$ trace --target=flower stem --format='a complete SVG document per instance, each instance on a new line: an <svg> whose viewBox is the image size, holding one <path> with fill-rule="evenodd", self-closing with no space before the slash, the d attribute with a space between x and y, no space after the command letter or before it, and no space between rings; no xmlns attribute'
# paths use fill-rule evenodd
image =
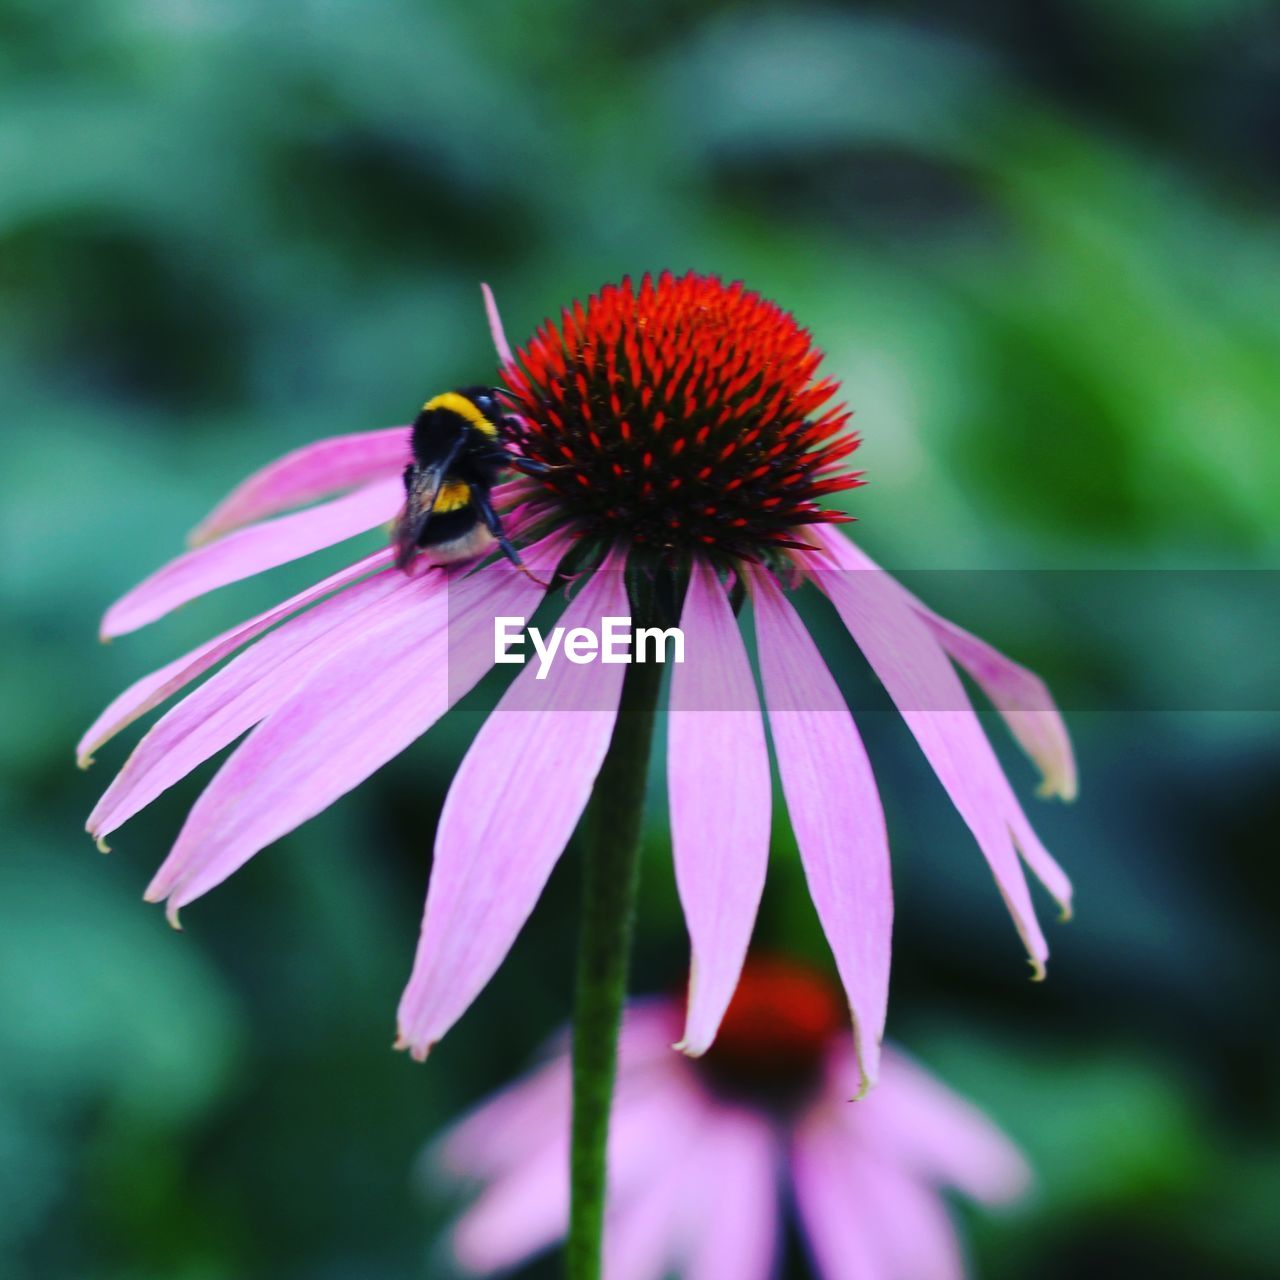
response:
<svg viewBox="0 0 1280 1280"><path fill-rule="evenodd" d="M573 1030L573 1111L571 1153L571 1199L567 1249L568 1280L598 1280L601 1272L601 1249L606 1193L606 1155L611 1101L616 1071L617 1043L626 986L638 876L641 827L651 744L663 666L653 662L628 665L616 725L583 822L585 854Z"/></svg>

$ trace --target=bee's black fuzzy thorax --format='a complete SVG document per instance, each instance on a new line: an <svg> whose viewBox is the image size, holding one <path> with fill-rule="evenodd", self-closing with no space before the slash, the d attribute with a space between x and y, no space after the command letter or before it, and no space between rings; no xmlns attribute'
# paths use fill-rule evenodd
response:
<svg viewBox="0 0 1280 1280"><path fill-rule="evenodd" d="M412 460L405 470L406 503L393 531L397 565L407 569L419 551L433 551L436 559L472 558L496 544L512 562L522 567L518 554L506 538L490 493L512 460L506 450L507 425L492 388L474 386L438 394L427 401L414 419L411 432Z"/></svg>

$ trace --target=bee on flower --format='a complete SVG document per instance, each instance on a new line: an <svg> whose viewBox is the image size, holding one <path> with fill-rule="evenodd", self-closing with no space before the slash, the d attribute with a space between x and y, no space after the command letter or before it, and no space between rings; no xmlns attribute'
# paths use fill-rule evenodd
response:
<svg viewBox="0 0 1280 1280"><path fill-rule="evenodd" d="M671 668L666 750L673 856L693 957L681 1048L695 1057L711 1048L740 977L764 883L773 821L769 739L814 904L844 987L862 1088L876 1080L887 1007L892 913L889 844L876 782L852 715L789 594L795 585L815 583L889 693L984 855L1037 973L1048 955L1024 874L1024 863L1068 911L1071 885L1035 834L982 729L956 668L980 685L1043 774L1043 792L1071 798L1077 781L1068 735L1044 684L1032 673L934 612L874 564L839 527L851 517L830 502L862 481L847 465L858 443L810 336L789 313L742 286L696 274L608 286L549 321L513 353L486 290L501 383L429 400L415 425L327 439L300 448L246 480L195 530L195 546L133 589L105 614L104 636L124 635L211 591L391 522L392 543L141 679L107 707L79 744L82 762L136 718L187 690L144 736L93 811L87 827L100 842L190 771L243 736L194 805L145 896L176 915L268 846L332 804L428 730L493 667L495 623L530 618L549 593L566 598L565 633L633 613L638 592L650 591L653 612L683 631L684 662ZM626 666L597 662L522 668L475 738L451 783L440 818L416 959L399 1008L399 1045L422 1058L463 1014L502 963L586 808L617 723ZM738 620L742 611L754 621L763 706Z"/></svg>

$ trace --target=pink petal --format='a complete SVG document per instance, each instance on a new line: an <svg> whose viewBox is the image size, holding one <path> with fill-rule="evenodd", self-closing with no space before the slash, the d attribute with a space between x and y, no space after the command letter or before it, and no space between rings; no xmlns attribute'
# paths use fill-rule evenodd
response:
<svg viewBox="0 0 1280 1280"><path fill-rule="evenodd" d="M439 666L449 606L444 574L437 571L413 581L414 589L390 603L376 627L324 665L237 748L193 806L171 852L145 892L148 902L169 899L170 918L175 920L178 909L225 879L258 851L318 813L422 734L447 708L444 676ZM434 653L439 674L433 679L428 660Z"/></svg>
<svg viewBox="0 0 1280 1280"><path fill-rule="evenodd" d="M965 1270L956 1232L939 1193L891 1166L854 1149L847 1151L846 1182L852 1197L856 1197L864 1220L874 1221L877 1249L890 1276L913 1280L964 1280Z"/></svg>
<svg viewBox="0 0 1280 1280"><path fill-rule="evenodd" d="M878 1155L867 1153L851 1142L828 1108L820 1106L800 1127L793 1155L793 1170L801 1216L823 1280L860 1280L877 1276L887 1280L963 1280L964 1270L955 1232L939 1196Z"/></svg>
<svg viewBox="0 0 1280 1280"><path fill-rule="evenodd" d="M842 1069L834 1062L830 1090L833 1108L858 1146L874 1151L880 1160L897 1164L936 1184L953 1186L977 1201L992 1205L1006 1203L1025 1193L1031 1181L1031 1171L1018 1149L976 1106L959 1096L899 1050L886 1051L882 1084L873 1096L854 1107L839 1107L836 1102Z"/></svg>
<svg viewBox="0 0 1280 1280"><path fill-rule="evenodd" d="M556 1036L557 1055L521 1080L485 1102L449 1129L437 1145L436 1159L455 1176L492 1177L521 1163L532 1150L549 1141L569 1125L570 1111L568 1036ZM680 1062L669 1051L679 1020L675 1003L664 999L632 1000L625 1007L619 1041L619 1060L615 1101L656 1086L653 1072L677 1069Z"/></svg>
<svg viewBox="0 0 1280 1280"><path fill-rule="evenodd" d="M1042 796L1057 796L1070 802L1078 793L1078 774L1070 739L1061 716L1044 681L1032 671L1011 660L984 641L920 605L918 611L949 656L965 670L984 691L1024 750L1040 768L1043 777L1039 792Z"/></svg>
<svg viewBox="0 0 1280 1280"><path fill-rule="evenodd" d="M168 712L141 740L90 816L87 829L101 840L183 777L276 709L340 648L378 620L369 614L394 594L418 589L408 577L391 569L360 582L284 623L241 654Z"/></svg>
<svg viewBox="0 0 1280 1280"><path fill-rule="evenodd" d="M176 844L145 893L149 902L169 898L169 915L219 883L261 849L327 807L416 739L483 675L493 660L493 617L506 613L532 613L542 593L532 578L503 566L490 567L452 581L438 568L413 579L413 589L396 594L379 610L378 625L344 647L249 736L225 763L191 811ZM560 557L566 539L555 536L528 551L530 567L541 568L541 555Z"/></svg>
<svg viewBox="0 0 1280 1280"><path fill-rule="evenodd" d="M852 1191L847 1174L847 1149L826 1123L816 1120L800 1125L792 1148L792 1175L801 1224L815 1264L814 1271L823 1280L903 1280L885 1267L878 1250L876 1222Z"/></svg>
<svg viewBox="0 0 1280 1280"><path fill-rule="evenodd" d="M659 1158L650 1160L650 1168L644 1177L637 1176L637 1169L625 1169L617 1153L636 1143L635 1137L611 1146L609 1196L604 1229L602 1280L665 1280L681 1249L691 1211L708 1200L709 1186L696 1172L709 1145L714 1144L719 1107L711 1105L682 1064L671 1071L666 1114L655 1122L664 1130ZM626 1114L615 1109L615 1124Z"/></svg>
<svg viewBox="0 0 1280 1280"><path fill-rule="evenodd" d="M207 592L280 565L369 530L394 518L404 503L403 484L398 478L378 481L334 501L239 530L215 542L183 554L146 579L109 609L102 623L103 638L125 634L159 618Z"/></svg>
<svg viewBox="0 0 1280 1280"><path fill-rule="evenodd" d="M606 1219L602 1255L602 1280L664 1280L670 1274L668 1265L675 1253L678 1227L684 1204L685 1187L680 1176L681 1165L678 1159L665 1162L630 1199L614 1207Z"/></svg>
<svg viewBox="0 0 1280 1280"><path fill-rule="evenodd" d="M392 551L383 549L296 595L281 604L225 632L185 655L137 681L112 702L83 736L77 747L78 760L83 768L92 763L92 753L139 717L162 702L234 651L282 620L353 581L390 564Z"/></svg>
<svg viewBox="0 0 1280 1280"><path fill-rule="evenodd" d="M1048 947L1040 930L1010 830L1010 817L1019 807L953 668L928 627L904 601L899 587L883 572L838 570L813 573L814 581L824 590L903 717L986 858L1030 956L1037 977L1043 976Z"/></svg>
<svg viewBox="0 0 1280 1280"><path fill-rule="evenodd" d="M1041 791L1072 799L1076 792L1076 767L1067 731L1046 687L1035 674L1009 660L992 647L933 613L838 531L820 528L815 534L833 560L845 570L867 571L884 591L899 595L946 653L962 666L987 693L1019 742L1041 768L1044 780ZM981 769L995 772L990 783L1001 796L1004 816L1022 856L1061 907L1064 919L1071 915L1072 888L1069 879L1037 838L988 744L983 747ZM939 693L949 701L916 704L918 709L970 711L972 707L958 679ZM844 575L823 573L817 577L837 579ZM976 732L983 733L974 716Z"/></svg>
<svg viewBox="0 0 1280 1280"><path fill-rule="evenodd" d="M506 337L500 315L493 292L487 283L482 283L481 288L491 335L500 363L504 367L514 364L514 357Z"/></svg>
<svg viewBox="0 0 1280 1280"><path fill-rule="evenodd" d="M685 634L685 662L672 669L668 741L668 782L676 879L691 940L692 955L686 1028L679 1048L697 1057L711 1045L737 983L755 922L766 873L770 839L771 781L763 726L751 668L734 614L714 570L700 561L695 561L680 621Z"/></svg>
<svg viewBox="0 0 1280 1280"><path fill-rule="evenodd" d="M429 1152L432 1162L454 1177L492 1180L518 1168L544 1147L555 1142L564 1127L569 1124L571 1100L570 1066L567 1054L563 1051L553 1059L485 1101L451 1127Z"/></svg>
<svg viewBox="0 0 1280 1280"><path fill-rule="evenodd" d="M520 1163L532 1148L547 1140L567 1123L570 1112L570 1064L567 1033L555 1038L557 1056L480 1105L446 1131L433 1152L437 1161L452 1173L484 1179ZM618 1041L618 1076L615 1097L620 1097L636 1088L653 1088L652 1068L671 1069L679 1065L671 1051L671 1042L681 1020L674 1003L666 1000L628 1000Z"/></svg>
<svg viewBox="0 0 1280 1280"><path fill-rule="evenodd" d="M949 656L977 682L997 709L1017 741L1042 771L1041 795L1057 795L1066 800L1074 799L1078 791L1076 765L1069 735L1048 688L1038 675L1003 655L991 645L937 614L899 583L894 583L903 598L928 626ZM841 567L882 572L872 559L843 534L833 529L820 529L818 540Z"/></svg>
<svg viewBox="0 0 1280 1280"><path fill-rule="evenodd" d="M700 1155L689 1162L686 1183L686 1204L688 1245L684 1280L769 1280L774 1275L780 1232L777 1140L769 1123L757 1113L739 1109L719 1111L706 1137L699 1142Z"/></svg>
<svg viewBox="0 0 1280 1280"><path fill-rule="evenodd" d="M761 669L775 754L810 893L838 967L850 1005L864 1092L875 1083L887 1009L893 906L889 850L883 812L871 767L851 714L807 630L767 570L748 571L755 611Z"/></svg>
<svg viewBox="0 0 1280 1280"><path fill-rule="evenodd" d="M566 1091L551 1138L493 1182L457 1224L452 1239L455 1256L464 1269L479 1275L513 1266L557 1242L566 1232L568 1212L568 1097ZM608 1160L612 1217L669 1169L673 1152L701 1131L706 1105L671 1072L655 1076L652 1088L617 1099L611 1119Z"/></svg>
<svg viewBox="0 0 1280 1280"><path fill-rule="evenodd" d="M190 535L191 545L201 545L240 527L373 481L398 476L410 459L410 426L402 426L334 437L308 444L274 461L242 482L212 511Z"/></svg>
<svg viewBox="0 0 1280 1280"><path fill-rule="evenodd" d="M619 664L572 665L563 661L553 663L542 681L533 662L525 665L471 745L451 785L437 829L434 858L417 956L399 1010L400 1042L420 1060L463 1013L497 969L532 910L585 807L610 742L625 668ZM630 616L623 576L612 557L593 575L559 620L566 629L586 625L598 634L603 616Z"/></svg>

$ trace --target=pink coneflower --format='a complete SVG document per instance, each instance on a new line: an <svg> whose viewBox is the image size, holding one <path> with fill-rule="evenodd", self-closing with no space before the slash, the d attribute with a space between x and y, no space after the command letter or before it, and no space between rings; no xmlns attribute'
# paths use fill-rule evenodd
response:
<svg viewBox="0 0 1280 1280"><path fill-rule="evenodd" d="M812 973L790 964L749 960L713 1048L696 1063L669 1053L669 1043L681 1020L677 1000L634 1002L624 1019L610 1143L610 1182L604 1242L604 1280L658 1280L672 1274L694 1280L765 1280L775 1275L784 1215L792 1203L818 1276L825 1280L956 1280L965 1274L959 1242L941 1194L948 1187L991 1206L1008 1201L1023 1191L1030 1177L1021 1155L986 1118L899 1051L885 1049L881 1086L861 1103L848 1101L858 1075L838 995ZM508 1268L555 1244L563 1236L567 1205L566 1135L569 1100L569 1062L561 1055L477 1109L446 1134L427 1165L484 1185L450 1236L455 1261L465 1272L482 1275Z"/></svg>
<svg viewBox="0 0 1280 1280"><path fill-rule="evenodd" d="M856 444L808 334L785 312L739 285L693 275L607 287L545 326L513 356L488 298L506 400L505 446L545 473L521 477L497 491L498 508L528 573L500 560L396 569L388 546L142 679L113 702L80 742L82 761L130 722L231 658L151 727L92 813L88 828L100 841L179 779L248 731L199 798L145 896L177 911L349 790L432 726L493 665L495 618L532 616L558 569L571 569L574 591L561 622L567 628L631 614L627 584L647 575L674 583L687 657L671 678L667 754L674 860L693 949L688 1014L680 1044L692 1055L708 1050L735 988L762 892L773 816L765 720L734 606L750 601L773 751L810 889L848 997L864 1083L874 1080L886 1009L892 908L888 844L875 780L852 717L787 592L807 579L823 590L900 710L987 859L1038 973L1047 954L1018 854L1066 908L1071 888L1031 829L951 663L980 684L1043 773L1045 791L1071 797L1076 777L1066 731L1041 680L921 604L833 527L848 517L824 503L859 480L845 465ZM584 810L614 733L625 665L558 663L545 672L526 664L480 731L452 781L439 823L420 944L399 1012L399 1043L421 1058L463 1013L506 956ZM392 521L404 505L411 429L400 427L309 444L240 485L196 530L195 545L108 610L103 635L124 635L205 593Z"/></svg>

